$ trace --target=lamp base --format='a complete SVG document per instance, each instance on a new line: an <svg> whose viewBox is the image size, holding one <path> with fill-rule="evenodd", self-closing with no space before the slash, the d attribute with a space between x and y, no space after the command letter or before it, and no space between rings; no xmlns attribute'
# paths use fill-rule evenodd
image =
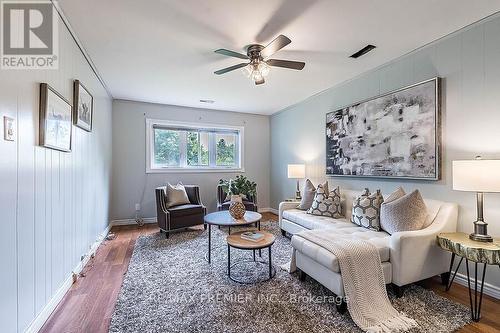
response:
<svg viewBox="0 0 500 333"><path fill-rule="evenodd" d="M301 195L300 191L297 191L295 197L296 200L301 200Z"/></svg>
<svg viewBox="0 0 500 333"><path fill-rule="evenodd" d="M299 186L299 181L297 178L296 187L296 192L295 199L300 201L301 199L301 194Z"/></svg>
<svg viewBox="0 0 500 333"><path fill-rule="evenodd" d="M474 224L474 232L469 235L469 238L472 240L482 242L493 242L493 238L489 235L487 233L487 226L488 224L483 221L475 221Z"/></svg>

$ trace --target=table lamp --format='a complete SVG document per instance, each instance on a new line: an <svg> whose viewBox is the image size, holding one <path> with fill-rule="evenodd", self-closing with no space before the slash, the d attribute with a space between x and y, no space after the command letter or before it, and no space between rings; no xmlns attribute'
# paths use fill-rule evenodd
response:
<svg viewBox="0 0 500 333"><path fill-rule="evenodd" d="M487 242L493 242L492 237L487 234L487 224L484 220L483 215L483 193L488 192L500 192L500 160L483 160L478 157L474 160L467 160L453 161L453 190L476 192L477 202L477 221L474 222L474 232L470 234L469 238L476 241Z"/></svg>
<svg viewBox="0 0 500 333"><path fill-rule="evenodd" d="M288 178L291 179L297 179L295 200L296 199L300 201L301 197L299 186L299 179L301 179L305 178L305 165L303 164L288 164Z"/></svg>

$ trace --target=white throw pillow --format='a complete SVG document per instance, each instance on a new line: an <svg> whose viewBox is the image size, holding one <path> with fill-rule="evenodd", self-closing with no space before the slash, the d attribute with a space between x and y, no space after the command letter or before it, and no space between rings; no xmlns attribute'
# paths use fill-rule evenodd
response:
<svg viewBox="0 0 500 333"><path fill-rule="evenodd" d="M308 210L312 205L315 195L316 189L313 184L309 179L306 179L305 183L304 184L302 196L299 206L297 208L301 210Z"/></svg>
<svg viewBox="0 0 500 333"><path fill-rule="evenodd" d="M365 228L370 229L377 231L380 231L380 215L381 205L384 200L380 190L378 190L374 193L370 193L367 187L364 192L358 197L354 199L353 204L352 211L351 222Z"/></svg>
<svg viewBox="0 0 500 333"><path fill-rule="evenodd" d="M328 181L327 183L318 185L315 196L313 202L311 206L307 212L309 214L321 216L326 216L334 218L342 218L341 200L340 189L338 186L334 191L328 192Z"/></svg>
<svg viewBox="0 0 500 333"><path fill-rule="evenodd" d="M171 185L169 182L166 187L166 192L167 200L166 207L169 208L175 206L186 204L189 204L190 202L187 194L185 188L182 183L179 182L177 185Z"/></svg>
<svg viewBox="0 0 500 333"><path fill-rule="evenodd" d="M397 232L419 230L423 228L427 217L427 208L421 196L420 192L416 190L406 195L402 188L398 188L395 192L391 194L381 206L381 214L380 218L381 228L390 234Z"/></svg>

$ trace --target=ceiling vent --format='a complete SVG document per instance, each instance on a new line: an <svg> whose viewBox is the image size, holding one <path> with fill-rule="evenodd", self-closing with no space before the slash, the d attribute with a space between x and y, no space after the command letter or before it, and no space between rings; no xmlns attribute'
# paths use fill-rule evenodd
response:
<svg viewBox="0 0 500 333"><path fill-rule="evenodd" d="M376 46L370 44L366 46L350 56L352 58L356 59L362 56L376 48Z"/></svg>

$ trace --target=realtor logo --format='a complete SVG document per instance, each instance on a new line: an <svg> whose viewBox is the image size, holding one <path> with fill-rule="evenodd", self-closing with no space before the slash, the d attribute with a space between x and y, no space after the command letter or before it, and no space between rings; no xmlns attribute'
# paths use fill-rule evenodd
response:
<svg viewBox="0 0 500 333"><path fill-rule="evenodd" d="M57 14L51 1L1 1L1 50L0 59L1 69L58 69L58 23Z"/></svg>

